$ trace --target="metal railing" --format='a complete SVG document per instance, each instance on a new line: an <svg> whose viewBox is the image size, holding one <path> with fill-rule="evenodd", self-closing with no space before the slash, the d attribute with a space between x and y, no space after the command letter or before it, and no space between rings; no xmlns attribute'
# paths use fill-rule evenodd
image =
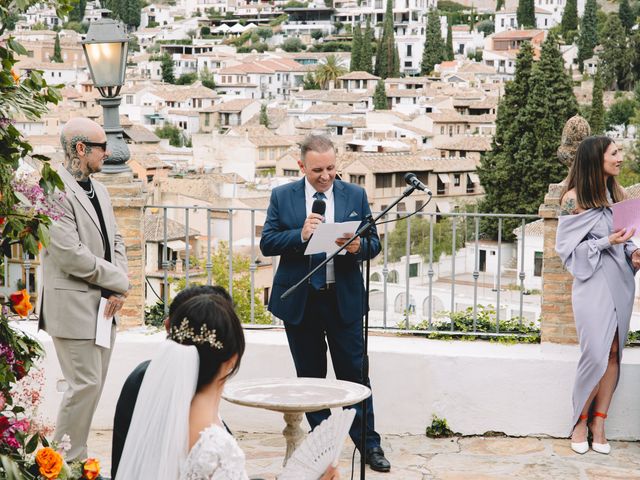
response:
<svg viewBox="0 0 640 480"><path fill-rule="evenodd" d="M372 328L406 332L420 331L453 335L467 334L489 336L528 335L526 328L538 320L540 312L540 293L542 282L539 269L535 265L535 245L542 251L542 237L538 237L536 245L528 243L526 224L539 218L533 215L453 213L421 213L399 224L385 223L377 227L382 241L381 254L374 258L371 269L370 324ZM153 241L146 241L145 254L148 305L153 303L154 293L163 304L166 314L172 296L180 285L216 283L214 267L220 277L226 271L225 286L234 300L245 294L244 303L249 305L247 323L256 324L256 309L265 310L264 302L255 295L270 289L278 258L261 257L256 226L261 226L266 213L265 209L245 208L214 208L172 205L168 206L146 206L146 210L162 217L162 235L154 241L162 246L154 248L160 259L149 258L154 253ZM214 254L221 248L229 249L225 265L214 265ZM234 292L234 281L242 277L249 278L247 291ZM234 269L234 253L248 260L242 270ZM488 233L482 222L495 222L495 231ZM517 245L503 240L518 231ZM174 240L181 240L178 252L171 251ZM175 272L176 261L183 263L183 272ZM269 317L271 325L282 325L279 319ZM397 243L404 235L404 249ZM394 213L387 220L395 219L398 215ZM505 232L505 223L509 225L510 232ZM176 236L176 228L180 228L181 235ZM255 280L260 271L260 281Z"/></svg>

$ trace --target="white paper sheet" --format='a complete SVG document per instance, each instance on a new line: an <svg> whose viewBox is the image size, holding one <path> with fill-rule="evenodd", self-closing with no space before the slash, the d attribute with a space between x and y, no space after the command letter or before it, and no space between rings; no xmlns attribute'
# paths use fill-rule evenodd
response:
<svg viewBox="0 0 640 480"><path fill-rule="evenodd" d="M340 223L321 223L316 229L309 242L305 251L305 255L310 255L320 253L324 253L331 254L339 248L335 242L337 238L344 237L346 232L351 236L356 232L361 222L359 221L351 221ZM341 254L347 253L345 249Z"/></svg>
<svg viewBox="0 0 640 480"><path fill-rule="evenodd" d="M632 227L636 229L634 237L640 237L640 199L630 199L615 204L611 207L613 214L613 222L614 232L625 227L628 232Z"/></svg>
<svg viewBox="0 0 640 480"><path fill-rule="evenodd" d="M101 297L97 317L96 326L95 345L109 349L111 341L111 332L113 317L105 317L105 312L107 304L107 299Z"/></svg>

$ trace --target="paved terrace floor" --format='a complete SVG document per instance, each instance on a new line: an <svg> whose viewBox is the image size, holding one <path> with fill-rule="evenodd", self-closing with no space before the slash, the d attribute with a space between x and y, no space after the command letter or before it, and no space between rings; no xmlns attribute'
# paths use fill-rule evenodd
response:
<svg viewBox="0 0 640 480"><path fill-rule="evenodd" d="M367 470L366 478L374 480L581 480L631 480L640 479L640 442L612 442L612 453L607 456L590 451L582 456L571 452L567 439L542 438L476 437L456 437L448 439L430 439L424 436L412 435L388 435L383 438L383 447L392 465L392 472L384 474ZM280 433L256 433L236 432L236 437L247 458L247 469L251 478L274 479L281 468L282 457L285 449L284 439ZM110 471L111 431L92 431L89 443L90 454L100 458L105 473ZM340 466L342 480L350 480L352 446L349 442L344 448ZM359 479L359 463L357 463L353 479Z"/></svg>

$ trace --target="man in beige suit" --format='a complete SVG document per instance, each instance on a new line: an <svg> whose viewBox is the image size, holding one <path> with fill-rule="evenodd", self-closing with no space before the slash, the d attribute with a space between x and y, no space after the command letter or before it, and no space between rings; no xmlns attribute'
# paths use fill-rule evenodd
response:
<svg viewBox="0 0 640 480"><path fill-rule="evenodd" d="M102 391L112 350L95 345L97 316L101 297L107 300L105 316L115 316L121 308L130 288L124 244L116 226L115 218L107 190L101 183L91 179L90 175L100 171L104 161L111 153L107 151L105 131L96 123L84 118L74 118L65 124L60 135L66 162L57 170L65 185L66 194L60 205L64 211L64 216L50 227L50 243L43 255L43 292L40 327L51 335L67 386L59 409L54 439L59 442L65 434L69 435L72 447L68 454L68 460L87 458L87 440L92 419ZM115 339L115 323L111 328L111 348Z"/></svg>

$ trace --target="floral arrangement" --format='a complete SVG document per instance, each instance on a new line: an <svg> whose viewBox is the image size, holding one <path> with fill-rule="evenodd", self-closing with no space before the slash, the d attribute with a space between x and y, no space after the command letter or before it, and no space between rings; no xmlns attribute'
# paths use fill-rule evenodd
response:
<svg viewBox="0 0 640 480"><path fill-rule="evenodd" d="M22 14L37 3L46 5L55 9L59 18L64 18L71 9L71 0L0 0L0 37L6 38L0 45L0 169L0 255L11 256L11 245L20 244L24 252L36 255L42 246L47 246L49 238L48 229L52 221L60 217L61 213L55 206L63 186L61 179L50 166L47 157L33 154L33 148L22 136L13 119L19 116L34 119L41 117L46 111L50 103L58 103L60 97L57 87L47 84L40 71L32 70L20 76L16 67L17 55L27 55L27 50L10 36L5 36L10 20ZM93 480L100 479L100 463L92 458L79 462L66 462L64 456L70 447L67 439L57 444L49 443L46 438L49 431L44 422L38 420L36 413L44 380L42 370L35 364L44 352L37 340L9 324L10 311L25 318L33 309L27 290L21 290L10 295L8 305L3 305L0 311L0 479L7 480ZM38 165L39 175L16 173L24 161L33 166Z"/></svg>

